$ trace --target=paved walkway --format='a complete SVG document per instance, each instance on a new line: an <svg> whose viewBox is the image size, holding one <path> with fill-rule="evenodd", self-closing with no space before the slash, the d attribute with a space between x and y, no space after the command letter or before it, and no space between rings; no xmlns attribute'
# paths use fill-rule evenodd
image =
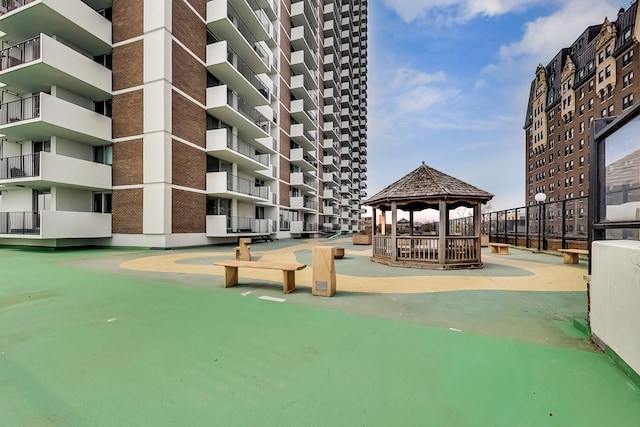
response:
<svg viewBox="0 0 640 427"><path fill-rule="evenodd" d="M239 287L224 289L221 273L209 270L212 260L229 258L230 246L162 252L160 256L179 256L158 265L158 251L111 249L55 251L0 249L0 426L328 426L425 426L637 426L640 419L640 390L570 325L574 317L584 317L585 292L566 287L565 280L581 281L585 266L562 266L562 258L514 250L508 258L485 257L487 268L468 272L436 272L399 269L371 264L360 246L330 241L347 248L347 258L338 262L339 291L335 298L314 298L304 286L291 295L282 295L280 278L241 276ZM309 264L313 242L280 241L253 245L254 254L290 256ZM376 293L348 284L354 277L380 290L382 278L400 289L415 283L427 290L421 293ZM513 281L528 291L499 288ZM263 296L284 297L284 303L263 300Z"/></svg>

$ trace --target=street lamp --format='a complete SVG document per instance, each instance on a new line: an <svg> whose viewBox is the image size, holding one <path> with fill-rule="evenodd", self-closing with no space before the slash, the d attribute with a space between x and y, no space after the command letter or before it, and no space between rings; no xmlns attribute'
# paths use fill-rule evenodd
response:
<svg viewBox="0 0 640 427"><path fill-rule="evenodd" d="M539 206L538 225L538 243L537 250L540 251L541 246L542 214L542 207L547 197L545 193L541 192L538 192L534 197Z"/></svg>

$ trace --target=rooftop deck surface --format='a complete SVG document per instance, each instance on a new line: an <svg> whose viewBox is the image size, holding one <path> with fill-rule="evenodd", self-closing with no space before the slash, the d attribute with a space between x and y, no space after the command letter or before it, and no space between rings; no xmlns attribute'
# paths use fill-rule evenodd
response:
<svg viewBox="0 0 640 427"><path fill-rule="evenodd" d="M370 246L354 246L345 240L288 240L252 244L254 259L296 260L311 265L311 249L316 244L344 246L347 256L336 262L338 292L334 298L313 297L310 292L311 267L296 273L298 291L283 296L280 272L240 269L240 285L224 290L224 268L211 266L216 260L233 258L233 245L165 251L130 249L39 250L0 248L0 426L249 426L428 426L640 426L640 390L572 325L573 319L586 317L585 265L563 265L561 257L512 249L508 257L483 253L484 269L466 271L433 271L389 267L369 262ZM282 302L263 300L263 296L286 299Z"/></svg>

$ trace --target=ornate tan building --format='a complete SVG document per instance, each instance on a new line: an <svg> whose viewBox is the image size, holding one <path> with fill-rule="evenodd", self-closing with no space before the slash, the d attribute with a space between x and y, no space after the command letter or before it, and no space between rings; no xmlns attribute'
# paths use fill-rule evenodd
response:
<svg viewBox="0 0 640 427"><path fill-rule="evenodd" d="M546 66L541 64L537 67L531 87L525 123L526 183L525 203L529 205L535 204L535 193L546 193L549 202L575 198L588 195L589 183L589 132L592 121L597 118L619 115L640 98L640 87L633 77L640 72L639 44L640 32L638 14L638 6L635 1L627 10L621 8L614 22L605 17L603 24L587 27L570 47L561 49Z"/></svg>

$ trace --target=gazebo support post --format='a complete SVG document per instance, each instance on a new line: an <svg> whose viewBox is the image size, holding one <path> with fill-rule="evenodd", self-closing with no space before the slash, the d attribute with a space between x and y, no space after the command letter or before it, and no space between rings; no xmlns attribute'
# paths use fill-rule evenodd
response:
<svg viewBox="0 0 640 427"><path fill-rule="evenodd" d="M478 263L481 264L481 207L481 203L476 203L474 206L473 216L474 232L476 250L477 258Z"/></svg>
<svg viewBox="0 0 640 427"><path fill-rule="evenodd" d="M395 263L398 259L397 240L397 203L393 200L391 204L392 216L391 238L392 254L392 258Z"/></svg>
<svg viewBox="0 0 640 427"><path fill-rule="evenodd" d="M374 206L374 208L372 208L372 232L371 230L372 236L372 243L376 234L377 222L376 215L377 217L377 210Z"/></svg>
<svg viewBox="0 0 640 427"><path fill-rule="evenodd" d="M439 224L438 253L438 263L443 267L446 263L446 239L448 226L447 225L447 217L448 215L446 201L442 199L439 202L439 214L440 220Z"/></svg>
<svg viewBox="0 0 640 427"><path fill-rule="evenodd" d="M410 231L409 235L412 236L414 235L414 211L410 209L409 213Z"/></svg>

